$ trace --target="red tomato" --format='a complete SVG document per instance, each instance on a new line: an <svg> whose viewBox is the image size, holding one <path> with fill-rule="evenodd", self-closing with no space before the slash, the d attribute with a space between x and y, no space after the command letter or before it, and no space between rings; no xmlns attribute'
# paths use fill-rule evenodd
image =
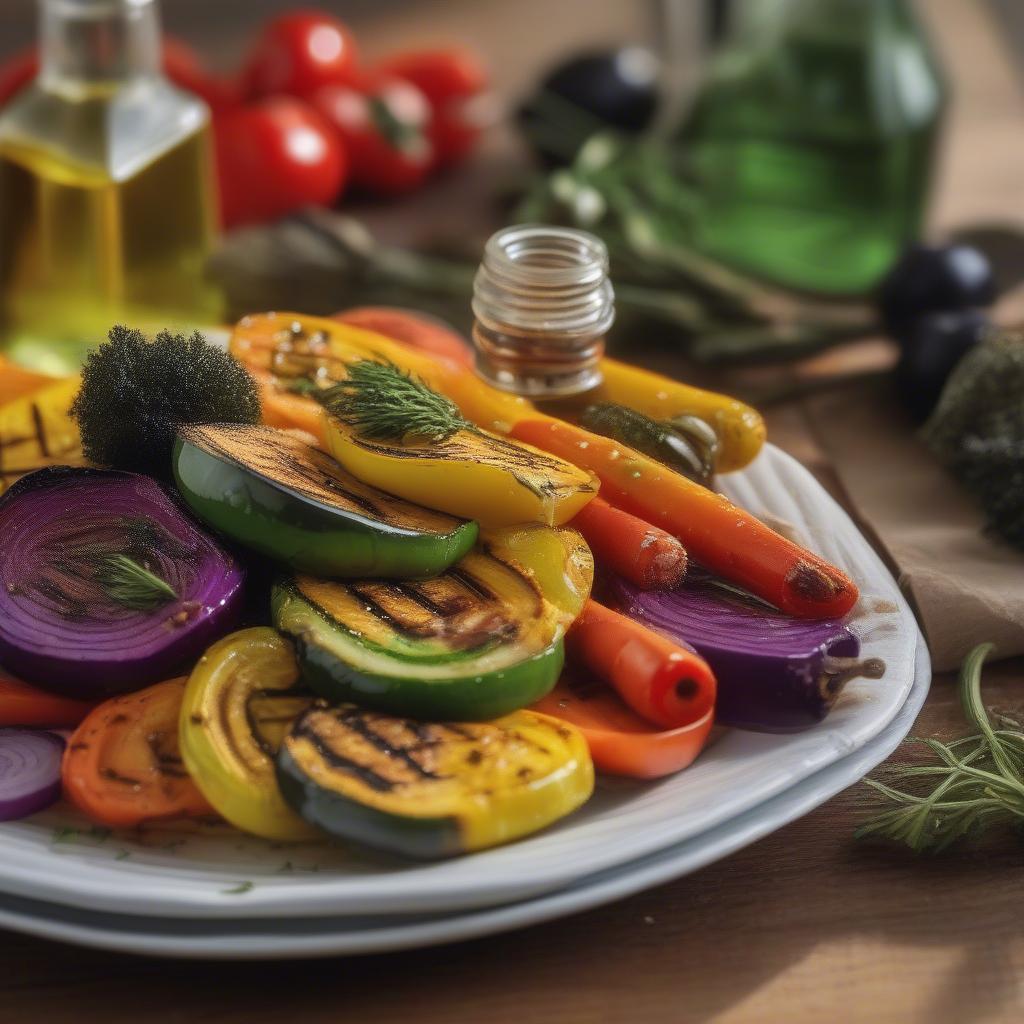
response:
<svg viewBox="0 0 1024 1024"><path fill-rule="evenodd" d="M31 47L20 51L6 60L0 68L0 104L4 104L18 93L34 79L38 72L39 63L35 47Z"/></svg>
<svg viewBox="0 0 1024 1024"><path fill-rule="evenodd" d="M243 88L248 96L254 97L283 93L306 99L321 86L352 81L356 71L357 59L355 40L348 28L339 20L321 12L307 10L287 13L273 19L266 24L246 60L242 76Z"/></svg>
<svg viewBox="0 0 1024 1024"><path fill-rule="evenodd" d="M413 190L425 179L433 163L433 150L427 135L431 108L422 93L414 86L398 79L376 79L362 90L346 85L327 86L317 91L312 100L317 109L335 126L348 152L353 182L377 195L396 195Z"/></svg>
<svg viewBox="0 0 1024 1024"><path fill-rule="evenodd" d="M383 63L380 70L385 74L399 77L416 85L428 99L433 111L430 133L438 164L452 164L466 155L474 144L484 124L485 107L480 101L489 85L487 72L474 53L461 47L441 50L413 51L396 55Z"/></svg>
<svg viewBox="0 0 1024 1024"><path fill-rule="evenodd" d="M219 110L237 103L233 88L226 80L220 79L208 73L194 50L181 40L170 36L165 36L162 44L164 73L179 87L204 99L213 110ZM20 52L0 66L0 105L5 103L19 92L35 78L39 64L36 48L32 47Z"/></svg>
<svg viewBox="0 0 1024 1024"><path fill-rule="evenodd" d="M223 223L228 226L276 219L307 205L330 205L338 198L347 177L346 154L331 125L315 110L297 99L282 96L265 99L215 118L214 126Z"/></svg>

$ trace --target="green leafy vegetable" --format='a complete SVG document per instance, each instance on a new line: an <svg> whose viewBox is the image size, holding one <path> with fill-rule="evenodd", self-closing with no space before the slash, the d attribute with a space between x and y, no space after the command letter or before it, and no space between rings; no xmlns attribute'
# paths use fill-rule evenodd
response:
<svg viewBox="0 0 1024 1024"><path fill-rule="evenodd" d="M167 477L170 473L170 457L178 425L199 423L258 423L260 418L259 387L244 367L230 355L208 344L198 331L190 337L162 331L151 342L139 331L116 325L109 333L109 339L90 354L82 373L82 386L70 410L80 429L85 457L98 465Z"/></svg>
<svg viewBox="0 0 1024 1024"><path fill-rule="evenodd" d="M925 441L940 460L981 503L991 530L1015 546L1024 548L1024 364L1024 330L992 331L963 358L948 382L937 407L924 429Z"/></svg>
<svg viewBox="0 0 1024 1024"><path fill-rule="evenodd" d="M1002 716L994 729L980 694L982 664L995 645L984 643L972 650L962 665L959 681L960 698L966 719L978 732L947 744L934 739L914 739L909 742L924 744L936 757L936 763L895 766L889 783L867 778L865 782L896 806L871 818L856 831L857 838L879 837L901 842L917 852L943 850L958 839L996 825L1010 825L1024 823L1024 731L1019 723Z"/></svg>
<svg viewBox="0 0 1024 1024"><path fill-rule="evenodd" d="M315 395L330 413L351 426L363 437L380 440L418 437L434 441L443 441L461 429L477 429L462 414L450 399L434 391L420 380L390 363L361 360L348 366L346 379Z"/></svg>

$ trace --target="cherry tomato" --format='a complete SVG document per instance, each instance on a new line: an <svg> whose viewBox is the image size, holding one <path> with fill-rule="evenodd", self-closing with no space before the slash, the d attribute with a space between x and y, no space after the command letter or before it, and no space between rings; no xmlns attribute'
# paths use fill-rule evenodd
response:
<svg viewBox="0 0 1024 1024"><path fill-rule="evenodd" d="M287 13L273 19L265 25L245 63L242 78L244 89L249 98L281 93L307 98L321 86L352 81L356 72L357 58L355 41L350 31L341 21L326 14L310 10Z"/></svg>
<svg viewBox="0 0 1024 1024"><path fill-rule="evenodd" d="M427 134L430 120L430 106L421 92L413 85L398 79L376 79L360 89L345 85L326 86L313 95L313 104L336 128L349 155L353 183L379 195L398 195L415 189L428 174L433 162L433 150Z"/></svg>
<svg viewBox="0 0 1024 1024"><path fill-rule="evenodd" d="M223 222L226 227L275 219L307 205L331 205L337 198L347 178L347 158L336 133L325 119L307 104L291 97L279 96L262 100L215 118L214 125Z"/></svg>
<svg viewBox="0 0 1024 1024"><path fill-rule="evenodd" d="M225 80L212 75L206 70L196 52L181 40L170 36L165 36L162 43L163 69L168 78L181 88L204 99L213 111L217 111L236 104L237 100L233 87ZM38 72L39 64L36 47L30 47L9 58L0 68L0 106L12 98L33 80Z"/></svg>
<svg viewBox="0 0 1024 1024"><path fill-rule="evenodd" d="M488 87L488 75L476 55L462 47L440 50L412 51L396 55L383 63L380 69L382 73L409 81L419 88L429 101L433 114L429 135L434 145L436 161L440 165L452 164L464 157L474 145L483 126L486 106L480 102Z"/></svg>
<svg viewBox="0 0 1024 1024"><path fill-rule="evenodd" d="M4 104L18 93L34 79L38 73L39 63L35 47L31 47L20 51L6 60L0 68L0 104Z"/></svg>

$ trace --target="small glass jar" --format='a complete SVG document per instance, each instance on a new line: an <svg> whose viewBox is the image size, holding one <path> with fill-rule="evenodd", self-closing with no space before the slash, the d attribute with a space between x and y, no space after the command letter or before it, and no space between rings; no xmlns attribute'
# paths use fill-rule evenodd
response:
<svg viewBox="0 0 1024 1024"><path fill-rule="evenodd" d="M474 284L473 308L477 371L497 388L533 398L559 398L587 391L601 383L599 363L605 349L605 336L614 319L614 293L608 277L608 252L603 242L589 233L573 229L542 225L521 225L504 228L489 239Z"/></svg>

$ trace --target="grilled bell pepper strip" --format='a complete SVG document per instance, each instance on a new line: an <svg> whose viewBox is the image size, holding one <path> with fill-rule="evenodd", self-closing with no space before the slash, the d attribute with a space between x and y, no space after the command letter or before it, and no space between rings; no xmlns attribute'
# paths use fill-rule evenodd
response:
<svg viewBox="0 0 1024 1024"><path fill-rule="evenodd" d="M386 494L356 479L325 453L304 441L274 428L256 425L213 424L182 427L174 447L173 466L178 491L199 518L225 535L292 568L328 577L423 577L444 571L472 547L477 535L476 524L423 508Z"/></svg>
<svg viewBox="0 0 1024 1024"><path fill-rule="evenodd" d="M22 476L37 469L52 465L81 465L83 461L78 425L70 418L69 410L80 385L80 378L76 376L55 382L0 406L0 494Z"/></svg>
<svg viewBox="0 0 1024 1024"><path fill-rule="evenodd" d="M636 516L610 505L599 496L590 502L575 516L570 525L579 530L603 568L625 578L643 589L668 589L679 585L685 577L688 561L686 550L676 537Z"/></svg>
<svg viewBox="0 0 1024 1024"><path fill-rule="evenodd" d="M599 680L566 671L552 692L531 706L533 710L550 715L576 726L585 737L596 769L601 773L644 779L659 778L679 771L689 766L705 746L713 725L714 712L711 708L695 722L673 729L663 730L642 718L629 708L610 686Z"/></svg>
<svg viewBox="0 0 1024 1024"><path fill-rule="evenodd" d="M612 359L605 359L600 363L604 381L587 398L594 402L609 402L631 408L657 421L666 421L682 415L694 415L711 425L721 442L716 461L716 471L726 472L743 468L759 453L765 441L766 430L763 418L754 408L731 397L691 386L643 369Z"/></svg>
<svg viewBox="0 0 1024 1024"><path fill-rule="evenodd" d="M513 436L594 471L601 481L601 496L618 507L658 525L680 539L691 557L722 577L736 583L788 614L808 618L840 618L851 610L860 595L852 580L825 560L785 538L724 497L669 470L653 460L618 443L569 424L548 420L521 421L513 430Z"/></svg>
<svg viewBox="0 0 1024 1024"><path fill-rule="evenodd" d="M257 627L230 634L210 647L193 670L186 686L179 719L181 753L186 767L207 800L227 821L244 831L273 840L300 841L315 838L320 834L293 811L279 792L274 761L282 740L296 718L312 704L313 694L301 685L295 655L289 643L268 627Z"/></svg>
<svg viewBox="0 0 1024 1024"><path fill-rule="evenodd" d="M67 728L77 726L91 711L95 704L58 696L38 689L30 685L0 674L0 727L22 727Z"/></svg>
<svg viewBox="0 0 1024 1024"><path fill-rule="evenodd" d="M553 686L563 665L564 616L544 598L532 576L522 568L481 551L473 551L443 575L425 581L325 581L302 576L284 580L273 589L272 610L275 627L294 641L304 681L317 693L331 701L351 701L389 713L429 720L488 720L530 704Z"/></svg>
<svg viewBox="0 0 1024 1024"><path fill-rule="evenodd" d="M55 378L38 372L26 369L0 356L0 406L20 397L33 393L55 382Z"/></svg>
<svg viewBox="0 0 1024 1024"><path fill-rule="evenodd" d="M92 710L68 740L61 769L65 797L92 820L112 828L129 828L153 822L184 818L213 818L214 812L185 769L180 755L178 722L186 681L179 677L107 701Z"/></svg>
<svg viewBox="0 0 1024 1024"><path fill-rule="evenodd" d="M567 638L567 653L574 664L583 667L611 685L626 704L647 721L666 729L688 725L704 717L714 706L716 690L715 678L706 662L695 653L590 598L570 629Z"/></svg>
<svg viewBox="0 0 1024 1024"><path fill-rule="evenodd" d="M569 724L532 711L519 711L491 722L428 723L381 714L348 704L333 708L313 707L298 718L278 753L278 777L284 797L305 819L338 838L414 858L435 859L487 848L533 833L577 809L593 791L593 766L583 735Z"/></svg>

